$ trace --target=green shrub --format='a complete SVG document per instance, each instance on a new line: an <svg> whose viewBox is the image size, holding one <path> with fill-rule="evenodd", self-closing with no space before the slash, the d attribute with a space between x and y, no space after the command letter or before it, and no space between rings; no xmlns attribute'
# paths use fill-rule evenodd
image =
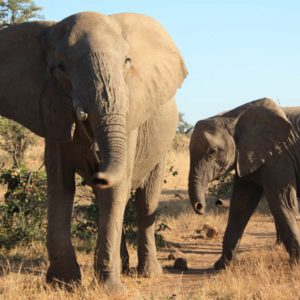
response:
<svg viewBox="0 0 300 300"><path fill-rule="evenodd" d="M45 173L29 171L24 167L22 166L18 168L3 169L0 174L0 183L7 185L7 192L5 193L4 200L0 206L0 246L6 248L12 248L19 244L23 244L28 243L34 240L44 240L46 229L46 200L46 178Z"/></svg>
<svg viewBox="0 0 300 300"><path fill-rule="evenodd" d="M0 170L0 183L7 186L7 191L4 197L4 201L0 203L0 248L10 249L20 245L24 245L36 241L45 241L46 237L47 216L46 201L46 174L42 171L37 172L28 170L23 166L7 169ZM86 205L75 204L73 212L73 217L71 230L72 238L81 243L76 243L82 250L89 251L95 247L98 228L98 206L93 203ZM137 229L135 199L135 192L132 192L131 197L127 205L124 217L124 230L127 240L132 243L136 243L137 233ZM157 231L156 238L159 245L163 245L163 238Z"/></svg>
<svg viewBox="0 0 300 300"><path fill-rule="evenodd" d="M233 185L234 175L231 171L221 177L217 180L214 181L209 184L207 193L209 197L216 198L216 199L220 197L229 198L231 197Z"/></svg>

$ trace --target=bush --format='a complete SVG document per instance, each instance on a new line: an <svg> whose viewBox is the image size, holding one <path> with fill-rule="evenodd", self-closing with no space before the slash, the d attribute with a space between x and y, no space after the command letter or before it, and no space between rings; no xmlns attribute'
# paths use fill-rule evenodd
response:
<svg viewBox="0 0 300 300"><path fill-rule="evenodd" d="M24 166L19 167L19 168L5 169L0 172L0 183L7 185L7 191L4 197L4 201L0 206L0 246L9 249L14 247L19 244L25 244L35 240L44 240L46 229L46 200L46 175L42 172L35 172L27 170Z"/></svg>
<svg viewBox="0 0 300 300"><path fill-rule="evenodd" d="M207 193L209 197L215 198L217 199L221 197L227 198L231 197L233 185L234 175L231 171L221 177L217 180L214 181L209 184Z"/></svg>
<svg viewBox="0 0 300 300"><path fill-rule="evenodd" d="M46 174L42 171L31 171L22 166L9 169L4 169L0 171L0 183L7 186L7 191L4 197L4 201L0 203L0 248L10 249L20 245L24 245L36 241L45 241L46 237L47 216L46 199ZM86 251L90 251L95 247L98 228L98 206L92 203L88 205L75 204L73 212L73 218L71 230L72 237L80 242L81 248ZM124 230L126 238L131 242L135 243L137 236L137 229L135 199L135 193L132 192L131 197L127 205L124 218ZM156 232L157 241L161 244L163 239L160 234Z"/></svg>
<svg viewBox="0 0 300 300"><path fill-rule="evenodd" d="M0 116L0 148L6 152L11 156L14 166L19 166L23 160L25 152L29 146L34 145L36 141L34 134L24 127L13 121Z"/></svg>

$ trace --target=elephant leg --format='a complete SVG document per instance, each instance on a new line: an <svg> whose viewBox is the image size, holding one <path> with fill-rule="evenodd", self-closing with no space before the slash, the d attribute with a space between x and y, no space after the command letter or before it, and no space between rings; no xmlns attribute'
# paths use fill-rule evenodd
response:
<svg viewBox="0 0 300 300"><path fill-rule="evenodd" d="M161 186L163 178L165 164L164 159L159 163L157 164L153 170L152 170L143 186L136 191L137 220L138 224L138 271L142 276L149 277L157 276L163 272L160 264L157 259L157 252L155 242L154 222L159 200L159 196L161 191Z"/></svg>
<svg viewBox="0 0 300 300"><path fill-rule="evenodd" d="M274 218L275 227L276 231L276 244L280 244L282 243L282 239L279 232L280 232L280 227L279 229L280 225L279 226L278 221L277 217L276 219ZM297 197L297 201L293 201L293 203L291 203L291 207L293 210L295 214L296 218L296 221L298 217L299 219L299 210L298 203L298 199Z"/></svg>
<svg viewBox="0 0 300 300"><path fill-rule="evenodd" d="M239 246L239 244L245 228L250 218L257 206L262 195L262 188L255 184L241 179L236 176L234 184L232 197L230 206L228 223L225 232L223 240L223 249L221 258L215 263L214 268L217 269L222 269L226 267L232 260L234 258Z"/></svg>
<svg viewBox="0 0 300 300"><path fill-rule="evenodd" d="M101 190L96 192L96 195L99 208L99 220L98 239L95 254L95 272L96 276L108 292L111 292L123 294L126 290L125 286L121 283L120 275L121 273L121 262L120 255L124 212L127 200L127 185L125 179L120 186L106 190Z"/></svg>
<svg viewBox="0 0 300 300"><path fill-rule="evenodd" d="M298 262L300 259L300 233L296 218L295 210L297 206L297 200L296 189L294 185L289 184L284 187L278 189L270 188L265 188L265 194L271 211L274 217L277 233L280 237L280 239L289 253L292 262Z"/></svg>
<svg viewBox="0 0 300 300"><path fill-rule="evenodd" d="M62 283L79 282L81 277L79 266L76 259L74 249L71 242L71 221L73 202L75 190L75 186L74 171L70 164L67 146L62 146L55 143L50 143L46 141L45 161L48 185L47 197L48 207L47 247L50 261L50 265L47 272L46 277L47 282L64 282Z"/></svg>

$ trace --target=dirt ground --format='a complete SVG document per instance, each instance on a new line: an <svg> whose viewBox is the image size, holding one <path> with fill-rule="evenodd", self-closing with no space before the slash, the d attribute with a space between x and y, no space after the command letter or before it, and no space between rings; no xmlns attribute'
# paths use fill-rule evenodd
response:
<svg viewBox="0 0 300 300"><path fill-rule="evenodd" d="M48 262L45 245L35 244L25 248L19 248L0 253L2 273L0 269L0 299L133 299L300 299L300 266L290 266L288 256L282 246L275 246L275 230L272 218L265 208L261 209L255 213L247 227L242 239L237 259L230 268L224 271L215 272L212 267L221 254L223 236L227 220L227 212L210 204L209 212L204 216L198 216L192 210L189 203L187 193L188 155L186 150L168 154L168 169L177 170L179 175L174 176L167 172L165 185L161 196L156 225L165 242L158 247L158 258L163 267L163 275L156 278L139 278L134 270L137 263L136 247L129 244L131 274L127 276L122 276L122 281L126 284L128 291L127 296L119 297L105 294L93 276L93 254L77 251L77 255L83 277L82 285L74 288L73 292L63 289L49 287L45 282L45 274ZM187 260L188 270L182 271L173 268L174 261L168 259L168 255L176 250L180 250ZM211 238L200 238L198 231L205 223L212 226L218 233ZM39 150L35 157L41 157ZM165 230L163 224L168 224ZM41 164L35 163L37 167Z"/></svg>
<svg viewBox="0 0 300 300"><path fill-rule="evenodd" d="M158 252L158 256L161 263L164 268L164 273L162 277L157 279L155 283L151 281L151 286L147 287L156 290L163 282L163 290L168 296L189 298L196 294L204 281L208 280L220 273L213 270L213 263L220 257L222 250L222 239L226 224L227 212L222 212L212 213L205 217L190 215L194 212L189 212L188 208L184 209L185 204L179 202L186 202L187 199L177 200L171 197L167 189L162 196L162 207L166 202L168 206L179 205L182 209L182 215L178 215L172 222L169 218L168 224L173 224L170 230L165 231L163 235L169 245L164 248L160 248ZM268 249L274 246L275 240L275 233L273 219L269 216L256 214L249 223L243 237L239 251L241 253L248 253L255 256L259 250ZM175 250L180 250L184 255L188 263L188 270L184 271L175 270L173 267L174 261L168 259L168 254ZM218 236L211 238L199 238L196 232L201 228L203 224L207 224L218 230ZM178 219L178 224L175 223Z"/></svg>

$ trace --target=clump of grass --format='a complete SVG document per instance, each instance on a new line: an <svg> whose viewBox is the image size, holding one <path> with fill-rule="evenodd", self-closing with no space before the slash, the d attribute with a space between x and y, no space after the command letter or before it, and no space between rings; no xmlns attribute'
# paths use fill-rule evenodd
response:
<svg viewBox="0 0 300 300"><path fill-rule="evenodd" d="M232 264L229 268L206 280L201 281L198 292L194 296L195 299L245 299L299 299L300 293L300 285L299 281L300 271L298 266L290 267L289 260L286 251L281 247L276 246L245 253L239 255L239 259Z"/></svg>

